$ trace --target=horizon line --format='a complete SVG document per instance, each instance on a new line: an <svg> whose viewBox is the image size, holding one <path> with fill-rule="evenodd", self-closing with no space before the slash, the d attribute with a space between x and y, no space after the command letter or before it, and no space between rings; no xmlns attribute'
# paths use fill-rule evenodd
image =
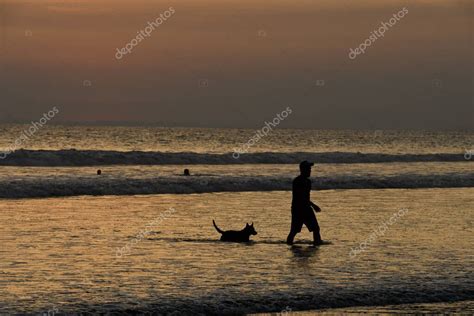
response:
<svg viewBox="0 0 474 316"><path fill-rule="evenodd" d="M82 127L80 126L115 127L146 127L169 128L180 128L213 129L240 129L251 130L260 129L262 126L252 127L226 126L200 126L200 125L172 122L167 123L159 122L124 121L64 121L60 122L51 122L47 125L58 126L75 126ZM298 127L300 128L292 127L280 127L274 130L347 130L370 131L384 130L387 131L474 131L474 129L456 128L393 128L371 127L355 127L351 128L345 127L310 128ZM13 121L0 121L0 125L28 125L36 120L15 120Z"/></svg>

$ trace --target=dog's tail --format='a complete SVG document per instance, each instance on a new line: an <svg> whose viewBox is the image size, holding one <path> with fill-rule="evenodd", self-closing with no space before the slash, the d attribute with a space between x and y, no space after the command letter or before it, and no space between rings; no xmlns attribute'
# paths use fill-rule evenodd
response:
<svg viewBox="0 0 474 316"><path fill-rule="evenodd" d="M215 228L219 233L223 234L224 232L220 229L218 228L214 220L213 219L213 224Z"/></svg>

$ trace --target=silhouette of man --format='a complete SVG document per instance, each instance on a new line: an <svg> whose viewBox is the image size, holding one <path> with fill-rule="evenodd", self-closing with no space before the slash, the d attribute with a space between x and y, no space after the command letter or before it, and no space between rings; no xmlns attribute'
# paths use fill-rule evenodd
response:
<svg viewBox="0 0 474 316"><path fill-rule="evenodd" d="M320 208L310 200L311 182L309 178L311 174L311 168L314 164L308 161L304 161L299 164L300 171L300 175L293 180L292 189L292 202L291 211L292 215L291 228L290 232L287 238L287 244L292 246L295 235L300 232L304 223L310 232L313 232L313 241L314 245L320 245L322 241L320 234L320 229L315 215L312 211L321 212Z"/></svg>

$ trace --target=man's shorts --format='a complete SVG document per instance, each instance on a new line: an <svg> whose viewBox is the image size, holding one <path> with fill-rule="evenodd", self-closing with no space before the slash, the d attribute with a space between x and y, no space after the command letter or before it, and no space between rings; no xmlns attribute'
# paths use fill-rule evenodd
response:
<svg viewBox="0 0 474 316"><path fill-rule="evenodd" d="M298 233L302 231L301 230L303 225L304 224L310 232L319 230L319 226L315 215L312 209L310 208L311 209L301 210L292 210L292 215L291 230Z"/></svg>

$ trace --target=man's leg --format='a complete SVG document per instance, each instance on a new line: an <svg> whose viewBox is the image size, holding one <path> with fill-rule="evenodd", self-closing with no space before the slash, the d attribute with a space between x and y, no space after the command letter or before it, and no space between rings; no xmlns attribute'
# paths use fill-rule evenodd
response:
<svg viewBox="0 0 474 316"><path fill-rule="evenodd" d="M290 232L287 238L287 243L288 245L292 245L295 237L297 233L301 232L301 231L303 224L303 220L299 214L297 213L293 213L292 211L291 225Z"/></svg>
<svg viewBox="0 0 474 316"><path fill-rule="evenodd" d="M287 238L287 243L288 245L292 245L294 241L294 237L296 236L297 232L293 230L293 227L290 231L290 232Z"/></svg>
<svg viewBox="0 0 474 316"><path fill-rule="evenodd" d="M296 235L301 229L302 223L300 226L300 219L293 213L293 209L292 211L291 218L291 225L289 235L288 235L286 243L289 245L292 245L294 241L294 239ZM298 228L298 227L300 227L299 231Z"/></svg>
<svg viewBox="0 0 474 316"><path fill-rule="evenodd" d="M314 245L318 245L322 244L322 241L320 233L320 228L318 223L316 219L316 225L314 230L313 231L313 241Z"/></svg>

